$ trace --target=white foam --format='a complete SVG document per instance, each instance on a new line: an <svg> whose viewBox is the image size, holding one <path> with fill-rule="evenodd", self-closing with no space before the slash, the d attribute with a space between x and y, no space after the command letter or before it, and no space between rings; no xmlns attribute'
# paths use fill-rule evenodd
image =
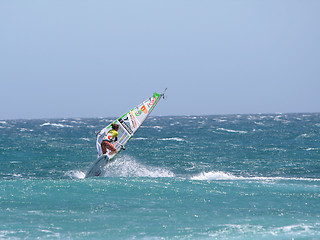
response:
<svg viewBox="0 0 320 240"><path fill-rule="evenodd" d="M13 174L12 176L14 177L21 178L22 178L22 174Z"/></svg>
<svg viewBox="0 0 320 240"><path fill-rule="evenodd" d="M151 128L159 130L164 128L161 126L146 126L142 125L141 128Z"/></svg>
<svg viewBox="0 0 320 240"><path fill-rule="evenodd" d="M280 148L275 147L273 148L266 148L262 150L265 151L273 151L271 152L276 151L281 151L279 152L283 151L281 152L286 152L287 150Z"/></svg>
<svg viewBox="0 0 320 240"><path fill-rule="evenodd" d="M232 133L239 133L244 134L249 132L246 131L234 130L222 128L217 128L217 130L224 131Z"/></svg>
<svg viewBox="0 0 320 240"><path fill-rule="evenodd" d="M253 177L255 176L250 177L236 176L230 173L222 172L224 171L211 171L209 172L202 172L197 175L191 177L191 180L244 180L263 181L277 181L281 180L292 181L312 181L310 182L316 181L320 181L320 179L314 178L296 178L276 177Z"/></svg>
<svg viewBox="0 0 320 240"><path fill-rule="evenodd" d="M265 124L261 122L253 122L256 124L262 126L266 125Z"/></svg>
<svg viewBox="0 0 320 240"><path fill-rule="evenodd" d="M228 120L222 119L214 119L215 121L220 122L226 122Z"/></svg>
<svg viewBox="0 0 320 240"><path fill-rule="evenodd" d="M185 141L184 139L176 137L172 137L174 138L168 138L158 139L161 141L176 141L180 142Z"/></svg>
<svg viewBox="0 0 320 240"><path fill-rule="evenodd" d="M65 175L70 177L73 178L80 179L84 179L85 177L85 173L81 171L75 170L77 171L71 170L73 171L68 171Z"/></svg>
<svg viewBox="0 0 320 240"><path fill-rule="evenodd" d="M40 125L41 127L46 126L63 127L70 127L70 128L74 126L60 124L47 122L47 123L42 124Z"/></svg>
<svg viewBox="0 0 320 240"><path fill-rule="evenodd" d="M80 138L81 140L88 141L88 142L91 141L89 138Z"/></svg>
<svg viewBox="0 0 320 240"><path fill-rule="evenodd" d="M230 236L233 240L232 236L236 236L240 234L245 240L245 236L256 235L255 239L263 239L266 237L272 239L278 238L285 239L296 239L295 236L299 239L304 238L310 239L306 236L315 236L318 232L319 225L318 223L310 225L303 223L299 224L277 227L265 227L260 225L242 224L232 224L220 225L220 229L217 231L209 233L209 236L218 239L223 238L223 240L226 236ZM252 239L249 236L248 239Z"/></svg>
<svg viewBox="0 0 320 240"><path fill-rule="evenodd" d="M32 129L21 128L20 131L21 132L29 131L30 132L35 131Z"/></svg>
<svg viewBox="0 0 320 240"><path fill-rule="evenodd" d="M138 162L128 156L124 156L109 164L105 167L105 171L103 175L105 177L143 177L162 178L173 177L176 175L167 169L159 167L154 167L145 165Z"/></svg>
<svg viewBox="0 0 320 240"><path fill-rule="evenodd" d="M228 224L224 225L220 225L221 228L218 231L209 233L210 238L211 237L213 237L216 239L226 239L224 238L228 235L238 235L240 234L242 236L246 234L247 233L254 233L256 234L260 232L263 232L263 226L259 225L241 224Z"/></svg>
<svg viewBox="0 0 320 240"><path fill-rule="evenodd" d="M191 177L191 180L236 180L243 179L243 177L237 177L229 173L227 173L220 171L213 171L209 172L203 172L195 176Z"/></svg>
<svg viewBox="0 0 320 240"><path fill-rule="evenodd" d="M320 150L320 148L308 148L304 150L308 151L315 150Z"/></svg>
<svg viewBox="0 0 320 240"><path fill-rule="evenodd" d="M313 134L309 134L303 133L305 134L302 134L297 137L296 138L296 139L303 138L310 138L314 135Z"/></svg>
<svg viewBox="0 0 320 240"><path fill-rule="evenodd" d="M299 224L284 226L280 227L270 230L270 232L271 234L276 236L281 234L284 233L287 235L289 234L292 235L296 235L311 234L315 233L315 231L313 231L319 227L317 223L314 225L309 225L302 223L303 224Z"/></svg>

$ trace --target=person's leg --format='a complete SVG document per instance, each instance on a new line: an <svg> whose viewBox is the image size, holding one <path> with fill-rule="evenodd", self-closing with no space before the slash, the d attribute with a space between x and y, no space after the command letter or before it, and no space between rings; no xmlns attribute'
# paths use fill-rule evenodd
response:
<svg viewBox="0 0 320 240"><path fill-rule="evenodd" d="M115 147L110 143L106 141L103 141L101 144L101 146L103 154L106 154L107 153L107 149L111 151L110 154L111 155L115 153L117 153L117 151Z"/></svg>
<svg viewBox="0 0 320 240"><path fill-rule="evenodd" d="M107 145L105 141L104 140L101 144L102 153L105 154L107 153Z"/></svg>

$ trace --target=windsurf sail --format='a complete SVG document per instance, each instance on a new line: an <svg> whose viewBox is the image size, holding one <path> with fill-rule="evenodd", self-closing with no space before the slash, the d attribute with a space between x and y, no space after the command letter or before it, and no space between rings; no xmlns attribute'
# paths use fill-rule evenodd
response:
<svg viewBox="0 0 320 240"><path fill-rule="evenodd" d="M110 160L114 158L124 147L128 141L132 138L135 133L150 114L157 104L162 97L163 99L166 88L162 94L155 93L150 97L134 108L126 113L122 116L117 119L104 128L97 134L96 145L98 157L103 156L101 145L102 140L107 133L112 129L111 124L115 123L119 125L118 136L118 140L112 144L117 149L117 153L109 156L109 152L107 153Z"/></svg>

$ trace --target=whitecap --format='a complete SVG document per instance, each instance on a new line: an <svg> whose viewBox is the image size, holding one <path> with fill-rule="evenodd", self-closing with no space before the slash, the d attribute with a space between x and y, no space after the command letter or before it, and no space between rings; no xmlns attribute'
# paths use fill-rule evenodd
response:
<svg viewBox="0 0 320 240"><path fill-rule="evenodd" d="M113 121L112 119L102 119L98 121L101 122L108 122L109 123Z"/></svg>
<svg viewBox="0 0 320 240"><path fill-rule="evenodd" d="M29 131L30 132L35 131L32 129L21 128L20 131L21 132Z"/></svg>
<svg viewBox="0 0 320 240"><path fill-rule="evenodd" d="M305 149L306 151L319 150L320 150L320 148L309 148Z"/></svg>
<svg viewBox="0 0 320 240"><path fill-rule="evenodd" d="M264 181L282 181L280 180L289 181L305 181L316 182L320 181L320 179L314 178L298 178L292 177L294 178L280 177L258 177L252 176L250 177L236 176L230 173L228 173L221 171L212 171L208 172L202 172L197 175L191 177L191 180L235 180Z"/></svg>
<svg viewBox="0 0 320 240"><path fill-rule="evenodd" d="M279 151L282 152L280 151L284 152L288 151L282 148L279 148L275 147L273 148L266 148L262 150L265 151Z"/></svg>
<svg viewBox="0 0 320 240"><path fill-rule="evenodd" d="M138 138L133 138L133 140L147 140L149 138L140 137L136 137Z"/></svg>
<svg viewBox="0 0 320 240"><path fill-rule="evenodd" d="M177 142L187 141L181 138L175 137L172 138L163 138L158 140L163 141L179 141Z"/></svg>
<svg viewBox="0 0 320 240"><path fill-rule="evenodd" d="M253 122L256 124L262 126L266 125L265 124L261 122Z"/></svg>
<svg viewBox="0 0 320 240"><path fill-rule="evenodd" d="M91 141L89 138L80 138L81 140L88 141L88 142Z"/></svg>
<svg viewBox="0 0 320 240"><path fill-rule="evenodd" d="M284 233L292 235L293 234L298 234L300 235L305 233L309 233L313 232L313 229L318 227L319 226L306 225L308 224L300 223L302 224L289 225L276 228L275 228L271 230L271 234L276 235L281 234L279 233Z"/></svg>
<svg viewBox="0 0 320 240"><path fill-rule="evenodd" d="M229 173L227 173L220 171L213 171L209 172L202 172L199 174L195 176L191 177L191 180L234 180L243 179L243 177L238 177L233 175Z"/></svg>
<svg viewBox="0 0 320 240"><path fill-rule="evenodd" d="M12 176L18 178L22 178L22 174L12 174Z"/></svg>
<svg viewBox="0 0 320 240"><path fill-rule="evenodd" d="M303 133L305 134L302 134L297 137L296 138L296 139L303 138L309 138L313 136L313 134L309 134Z"/></svg>
<svg viewBox="0 0 320 240"><path fill-rule="evenodd" d="M163 129L163 127L161 126L143 126L142 124L141 128L150 128L159 129Z"/></svg>
<svg viewBox="0 0 320 240"><path fill-rule="evenodd" d="M222 119L214 119L215 121L220 122L226 122L228 120Z"/></svg>
<svg viewBox="0 0 320 240"><path fill-rule="evenodd" d="M60 124L47 122L47 123L42 124L40 125L41 127L46 126L61 127L68 127L72 128L74 126Z"/></svg>
<svg viewBox="0 0 320 240"><path fill-rule="evenodd" d="M224 131L232 133L238 133L245 134L249 132L246 131L234 130L222 128L217 128L217 130Z"/></svg>

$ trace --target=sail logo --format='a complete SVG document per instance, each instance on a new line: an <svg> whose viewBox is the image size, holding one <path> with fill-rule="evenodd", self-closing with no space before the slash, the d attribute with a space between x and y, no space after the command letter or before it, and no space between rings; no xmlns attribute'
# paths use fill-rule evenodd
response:
<svg viewBox="0 0 320 240"><path fill-rule="evenodd" d="M138 116L140 116L142 113L143 112L139 109L140 110L136 111L135 115Z"/></svg>
<svg viewBox="0 0 320 240"><path fill-rule="evenodd" d="M154 103L156 101L157 97L155 98L153 98L149 103L150 108Z"/></svg>
<svg viewBox="0 0 320 240"><path fill-rule="evenodd" d="M144 105L140 108L144 114L147 114L148 112L145 106Z"/></svg>

